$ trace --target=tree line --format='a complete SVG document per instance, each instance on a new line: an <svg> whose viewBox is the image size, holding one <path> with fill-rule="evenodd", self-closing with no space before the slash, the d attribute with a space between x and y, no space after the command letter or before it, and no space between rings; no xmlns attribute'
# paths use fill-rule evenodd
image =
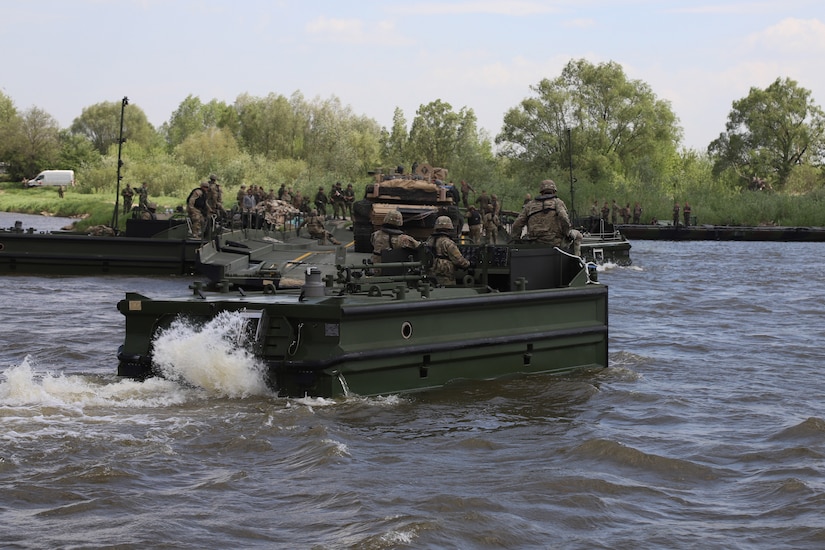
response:
<svg viewBox="0 0 825 550"><path fill-rule="evenodd" d="M424 163L447 168L453 181L465 180L516 201L547 176L556 180L564 196L574 189L580 206L602 198L662 197L665 201L693 192L729 194L749 189L756 180L764 182L763 190L810 192L825 184L825 116L808 91L789 78L779 78L765 89L752 88L746 97L734 101L723 131L703 152L683 148L680 121L670 106L643 81L629 79L618 62L594 63L582 59L570 61L555 79L544 78L530 88L530 95L504 113L500 132L493 138L478 128L473 108L455 108L439 99L420 106L409 124L402 110L396 107L391 128L381 127L374 119L355 113L335 97L308 100L298 91L288 97L273 93L261 98L242 93L232 104L214 100L205 103L195 95L187 96L164 124L155 129L136 102L124 110L123 175L129 182L151 181L154 193L181 197L208 174L217 173L226 188L246 184L273 188L283 183L306 190L340 181L363 182L370 170ZM75 169L81 192L114 192L117 167L116 147L120 129L121 100L87 106L68 128L61 128L53 117L37 106L19 111L12 100L0 91L0 158L9 180L16 181L48 168Z"/></svg>

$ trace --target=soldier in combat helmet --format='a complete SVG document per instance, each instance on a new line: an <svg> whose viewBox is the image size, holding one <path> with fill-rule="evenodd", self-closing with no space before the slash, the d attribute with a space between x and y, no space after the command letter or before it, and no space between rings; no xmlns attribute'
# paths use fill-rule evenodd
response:
<svg viewBox="0 0 825 550"><path fill-rule="evenodd" d="M427 242L434 255L434 262L430 270L430 276L435 278L438 285L443 286L455 286L455 267L465 269L470 266L470 262L464 257L451 237L454 227L451 219L447 216L439 216L436 220L433 233Z"/></svg>
<svg viewBox="0 0 825 550"><path fill-rule="evenodd" d="M416 249L422 244L412 237L404 233L401 228L403 225L403 215L397 210L389 210L385 216L381 228L371 234L371 241L373 248L373 263L381 263L381 251L403 248Z"/></svg>
<svg viewBox="0 0 825 550"><path fill-rule="evenodd" d="M513 224L511 236L516 239L521 238L522 228L527 227L525 239L557 246L562 246L571 229L568 213L564 202L556 196L557 192L556 184L551 180L543 180L540 186L540 194L524 206L522 211Z"/></svg>

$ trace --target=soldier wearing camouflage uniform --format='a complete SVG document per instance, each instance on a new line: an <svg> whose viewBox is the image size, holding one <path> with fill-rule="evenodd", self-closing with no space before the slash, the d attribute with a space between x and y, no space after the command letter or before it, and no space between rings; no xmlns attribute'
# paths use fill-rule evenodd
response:
<svg viewBox="0 0 825 550"><path fill-rule="evenodd" d="M371 241L373 248L373 263L381 263L381 251L402 248L416 249L422 244L412 237L404 233L401 229L403 225L403 218L401 213L397 210L390 210L385 216L383 222L382 227L371 234Z"/></svg>
<svg viewBox="0 0 825 550"><path fill-rule="evenodd" d="M191 225L191 238L199 239L202 237L204 222L211 214L209 203L209 182L202 182L199 187L191 191L187 199L187 212Z"/></svg>
<svg viewBox="0 0 825 550"><path fill-rule="evenodd" d="M522 211L513 224L511 236L516 239L521 238L522 228L526 226L527 232L525 239L561 247L571 228L568 213L564 202L556 197L557 189L555 183L551 180L544 180L540 187L540 194L524 206Z"/></svg>
<svg viewBox="0 0 825 550"><path fill-rule="evenodd" d="M328 241L335 245L339 245L341 244L330 232L325 229L323 216L318 215L317 210L312 210L309 217L300 224L298 231L306 224L310 237L317 239L324 245Z"/></svg>
<svg viewBox="0 0 825 550"><path fill-rule="evenodd" d="M144 181L141 187L137 189L137 193L139 198L138 206L143 209L148 209L148 184Z"/></svg>
<svg viewBox="0 0 825 550"><path fill-rule="evenodd" d="M497 236L499 223L497 223L498 217L495 212L495 208L493 204L488 204L485 208L485 212L483 215L483 224L486 236L486 240L487 244L497 244Z"/></svg>
<svg viewBox="0 0 825 550"><path fill-rule="evenodd" d="M429 273L430 276L435 278L439 286L450 286L455 285L455 267L466 269L471 264L461 253L457 246L450 236L454 229L451 219L447 216L441 216L436 219L433 235L428 239L427 244L432 251L435 259Z"/></svg>
<svg viewBox="0 0 825 550"><path fill-rule="evenodd" d="M121 193L124 199L123 206L123 213L127 214L131 211L132 207L133 199L135 193L133 189L129 183L127 183L126 186Z"/></svg>
<svg viewBox="0 0 825 550"><path fill-rule="evenodd" d="M482 240L482 232L483 222L481 212L480 214L474 205L470 205L468 211L468 227L470 240L475 244L481 244Z"/></svg>

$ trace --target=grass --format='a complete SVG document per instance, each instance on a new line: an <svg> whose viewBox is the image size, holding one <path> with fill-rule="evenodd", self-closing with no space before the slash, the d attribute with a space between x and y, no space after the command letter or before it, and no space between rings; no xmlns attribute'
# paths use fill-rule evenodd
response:
<svg viewBox="0 0 825 550"><path fill-rule="evenodd" d="M93 225L111 225L116 200L113 195L78 193L70 188L66 190L62 199L58 196L58 187L22 188L20 183L0 183L0 211L57 216L77 219L73 228L81 231ZM181 204L181 199L174 197L153 197L149 199L158 204L158 209L173 208ZM118 217L118 226L121 231L125 229L126 216L121 213ZM118 205L122 210L122 202Z"/></svg>

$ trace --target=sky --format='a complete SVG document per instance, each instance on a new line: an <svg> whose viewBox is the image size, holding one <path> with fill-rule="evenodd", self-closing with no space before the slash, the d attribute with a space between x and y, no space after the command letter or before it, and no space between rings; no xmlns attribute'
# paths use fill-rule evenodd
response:
<svg viewBox="0 0 825 550"><path fill-rule="evenodd" d="M535 93L531 89L543 79L555 79L569 61L583 58L594 64L613 61L621 65L629 79L645 82L658 98L669 102L683 130L683 146L701 151L724 130L733 102L746 96L752 87L764 89L778 78L790 78L811 92L814 102L825 109L825 3L820 0L749 1L655 0L0 0L0 89L21 112L36 106L52 115L64 129L89 106L105 101L118 102L125 96L142 109L156 128L165 122L190 94L205 103L215 99L231 105L239 95L264 96L302 94L306 100L338 98L342 104L390 129L395 108L401 108L409 126L419 107L439 99L450 104L456 113L465 107L474 111L480 125L493 139L501 130L504 114Z"/></svg>

